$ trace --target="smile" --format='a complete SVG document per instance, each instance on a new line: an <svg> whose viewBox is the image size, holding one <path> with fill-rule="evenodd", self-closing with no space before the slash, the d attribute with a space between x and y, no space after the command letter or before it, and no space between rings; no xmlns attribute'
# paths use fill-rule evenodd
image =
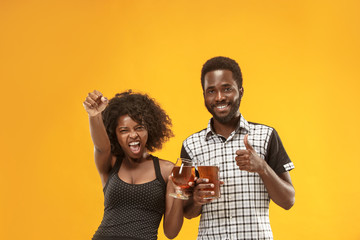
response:
<svg viewBox="0 0 360 240"><path fill-rule="evenodd" d="M230 104L226 103L228 104L220 104L214 107L220 110L222 110L228 107Z"/></svg>
<svg viewBox="0 0 360 240"><path fill-rule="evenodd" d="M228 106L229 105L224 105L220 106L217 106L218 109L222 109Z"/></svg>

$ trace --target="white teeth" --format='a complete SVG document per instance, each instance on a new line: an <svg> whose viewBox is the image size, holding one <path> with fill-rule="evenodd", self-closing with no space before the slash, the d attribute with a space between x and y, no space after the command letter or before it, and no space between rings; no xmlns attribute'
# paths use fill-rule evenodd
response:
<svg viewBox="0 0 360 240"><path fill-rule="evenodd" d="M227 105L223 105L221 106L217 106L218 109L222 109L226 107L227 107Z"/></svg>
<svg viewBox="0 0 360 240"><path fill-rule="evenodd" d="M141 143L139 142L132 142L128 145L132 146L133 145L137 145Z"/></svg>

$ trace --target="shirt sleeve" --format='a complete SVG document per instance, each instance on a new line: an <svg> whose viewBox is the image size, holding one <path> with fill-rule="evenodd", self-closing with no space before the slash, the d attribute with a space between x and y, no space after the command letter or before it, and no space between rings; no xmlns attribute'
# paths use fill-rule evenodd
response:
<svg viewBox="0 0 360 240"><path fill-rule="evenodd" d="M182 147L180 157L183 158L191 159L184 146L183 144Z"/></svg>
<svg viewBox="0 0 360 240"><path fill-rule="evenodd" d="M278 174L294 169L294 166L287 153L285 150L280 138L278 134L275 129L274 129L271 134L269 141L269 143L267 149L267 153L265 157L266 162L267 162L272 169Z"/></svg>

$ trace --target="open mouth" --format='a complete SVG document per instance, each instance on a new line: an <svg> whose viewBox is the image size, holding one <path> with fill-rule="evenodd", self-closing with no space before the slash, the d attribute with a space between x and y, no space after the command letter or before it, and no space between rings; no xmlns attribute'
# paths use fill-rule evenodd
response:
<svg viewBox="0 0 360 240"><path fill-rule="evenodd" d="M140 142L138 141L134 142L129 143L129 147L131 151L135 154L139 153L140 151Z"/></svg>

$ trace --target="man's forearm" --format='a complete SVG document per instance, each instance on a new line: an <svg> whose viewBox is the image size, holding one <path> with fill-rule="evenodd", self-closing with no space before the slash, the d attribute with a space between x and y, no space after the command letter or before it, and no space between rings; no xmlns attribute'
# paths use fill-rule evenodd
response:
<svg viewBox="0 0 360 240"><path fill-rule="evenodd" d="M184 216L188 219L190 219L196 217L200 215L202 211L202 205L195 205L195 204L192 198L188 200L184 207Z"/></svg>
<svg viewBox="0 0 360 240"><path fill-rule="evenodd" d="M292 185L289 173L288 172L282 173L279 177L268 165L264 172L259 175L262 179L271 199L278 205L283 208L287 210L291 208L294 204L295 200L295 191Z"/></svg>

